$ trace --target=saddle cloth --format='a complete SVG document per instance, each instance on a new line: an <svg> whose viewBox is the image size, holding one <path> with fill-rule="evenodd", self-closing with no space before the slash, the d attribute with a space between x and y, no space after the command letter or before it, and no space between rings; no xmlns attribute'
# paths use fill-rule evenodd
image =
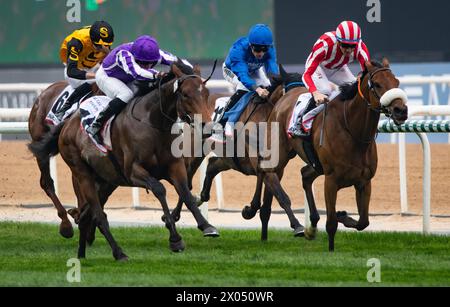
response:
<svg viewBox="0 0 450 307"><path fill-rule="evenodd" d="M50 110L46 117L45 122L50 126L54 126L58 125L61 121L54 114L60 109L75 90L72 86L68 85L54 101ZM66 111L62 118L62 122L63 121L70 117L74 113L76 112L80 103L87 97L92 93L88 93L77 101L75 101L71 108Z"/></svg>
<svg viewBox="0 0 450 307"><path fill-rule="evenodd" d="M81 125L81 129L85 131L88 135L96 147L101 151L105 153L112 150L111 133L111 127L115 116L111 117L105 124L102 128L100 133L101 133L103 144L97 143L93 137L87 132L87 128L92 124L99 114L99 113L105 109L108 104L112 99L106 96L93 96L85 101L80 105Z"/></svg>

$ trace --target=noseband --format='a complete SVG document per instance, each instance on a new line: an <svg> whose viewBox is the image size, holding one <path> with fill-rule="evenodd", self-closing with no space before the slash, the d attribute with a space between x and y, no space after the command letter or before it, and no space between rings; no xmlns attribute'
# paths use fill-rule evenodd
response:
<svg viewBox="0 0 450 307"><path fill-rule="evenodd" d="M375 107L373 107L370 101L370 97L369 99L366 98L362 92L361 87L361 83L363 78L359 77L358 80L358 92L361 97L367 105L370 110L378 113L382 113L386 115L388 117L390 117L390 113L388 109L384 106L380 104L379 106ZM383 67L384 68L379 68L375 70L375 71L371 73L369 71L368 76L368 86L370 91L378 101L379 103L381 98L381 97L377 92L373 84L373 78L376 74L380 72L387 71L391 72L391 69Z"/></svg>

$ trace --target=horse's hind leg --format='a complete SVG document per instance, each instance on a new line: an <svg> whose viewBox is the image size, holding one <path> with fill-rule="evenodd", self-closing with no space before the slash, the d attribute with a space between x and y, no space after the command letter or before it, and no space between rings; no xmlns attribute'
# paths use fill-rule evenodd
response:
<svg viewBox="0 0 450 307"><path fill-rule="evenodd" d="M51 177L50 172L50 158L46 157L45 159L41 159L37 158L37 162L41 173L40 182L41 187L52 201L54 205L57 210L58 214L62 221L61 222L59 231L62 236L66 238L71 238L74 234L72 224L68 218L67 213L65 209L61 203L55 192L54 183Z"/></svg>
<svg viewBox="0 0 450 307"><path fill-rule="evenodd" d="M76 161L71 161L66 159L79 185L79 188L83 197L88 205L87 206L92 213L93 219L97 226L108 242L112 250L114 258L117 260L127 260L128 258L119 246L111 233L106 215L103 211L96 188L98 183L93 179L94 177L89 168L79 157L75 157Z"/></svg>
<svg viewBox="0 0 450 307"><path fill-rule="evenodd" d="M350 217L345 211L337 212L338 222L342 223L345 226L349 228L354 228L361 231L369 226L369 205L371 194L371 183L370 181L365 184L361 185L362 186L355 185L356 195L356 200L358 209L359 217L360 215L359 222Z"/></svg>
<svg viewBox="0 0 450 307"><path fill-rule="evenodd" d="M211 188L214 177L221 172L230 169L229 165L226 164L224 158L215 157L211 157L209 160L206 172L206 174L203 186L201 193L201 202L205 202L209 201Z"/></svg>
<svg viewBox="0 0 450 307"><path fill-rule="evenodd" d="M263 205L261 206L260 213L260 218L262 226L261 235L261 240L263 241L267 241L268 237L268 223L270 219L271 213L271 209L273 198L273 194L269 191L267 187L264 190L264 194Z"/></svg>
<svg viewBox="0 0 450 307"><path fill-rule="evenodd" d="M317 232L317 224L320 219L316 206L312 189L312 185L314 181L320 174L316 172L314 168L309 165L305 165L301 170L302 182L303 188L305 192L309 207L310 211L310 217L311 227L308 227L305 231L305 238L309 240L315 239Z"/></svg>
<svg viewBox="0 0 450 307"><path fill-rule="evenodd" d="M257 178L257 182L255 192L252 200L250 206L245 206L242 211L242 215L244 219L249 220L253 218L261 207L261 197L263 181L262 176L261 174L258 174Z"/></svg>
<svg viewBox="0 0 450 307"><path fill-rule="evenodd" d="M273 172L268 172L270 173L265 173L264 180L265 185L269 188L269 190L275 197L288 216L290 223L291 228L293 228L295 236L300 236L304 235L304 227L300 223L296 217L295 217L291 208L291 200L282 187L280 183L280 180L277 174Z"/></svg>

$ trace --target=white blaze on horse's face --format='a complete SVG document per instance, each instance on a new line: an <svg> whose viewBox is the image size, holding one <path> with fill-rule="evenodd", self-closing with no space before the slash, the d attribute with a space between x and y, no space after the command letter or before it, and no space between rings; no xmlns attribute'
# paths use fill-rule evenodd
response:
<svg viewBox="0 0 450 307"><path fill-rule="evenodd" d="M203 88L203 84L201 84L198 89L199 92L202 93L204 86Z"/></svg>

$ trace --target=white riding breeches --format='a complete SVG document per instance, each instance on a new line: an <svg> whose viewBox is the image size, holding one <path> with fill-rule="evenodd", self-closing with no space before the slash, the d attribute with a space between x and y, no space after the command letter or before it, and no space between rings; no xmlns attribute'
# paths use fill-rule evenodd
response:
<svg viewBox="0 0 450 307"><path fill-rule="evenodd" d="M107 95L110 99L118 98L127 103L132 99L134 95L132 89L119 79L113 77L109 77L104 70L103 67L100 67L96 74L96 79L97 84L101 91Z"/></svg>
<svg viewBox="0 0 450 307"><path fill-rule="evenodd" d="M223 63L223 76L225 80L232 84L234 86L234 90L236 91L240 90L249 91L249 89L245 87L235 74L228 68ZM271 85L270 80L269 80L263 67L260 68L260 69L256 71L252 74L250 74L250 77L256 82L257 86L260 86L267 87Z"/></svg>
<svg viewBox="0 0 450 307"><path fill-rule="evenodd" d="M356 81L356 79L346 64L344 66L336 70L332 69L328 69L319 65L316 70L312 76L312 79L317 88L318 91L323 94L328 96L328 98L331 102L339 93L339 86L349 83L352 83ZM305 80L302 81L306 84Z"/></svg>
<svg viewBox="0 0 450 307"><path fill-rule="evenodd" d="M71 78L67 75L67 65L64 70L64 75L65 79L69 84L71 87L75 89L86 83L93 84L95 83L95 79L83 80ZM99 65L96 66L90 69L85 70L83 70L87 72L91 72L95 73L98 69L101 66Z"/></svg>

